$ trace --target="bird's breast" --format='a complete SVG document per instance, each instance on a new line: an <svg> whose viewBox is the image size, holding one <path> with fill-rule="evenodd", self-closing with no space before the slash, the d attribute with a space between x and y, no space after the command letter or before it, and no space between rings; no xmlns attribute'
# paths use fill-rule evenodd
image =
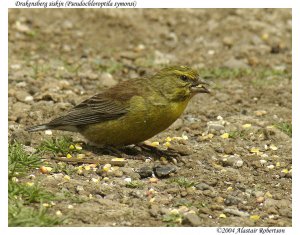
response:
<svg viewBox="0 0 300 235"><path fill-rule="evenodd" d="M138 143L148 139L159 133L169 127L183 112L188 104L188 100L180 102L168 102L158 101L154 103L137 95L130 102L130 106L127 114L120 118L115 120L112 120L101 123L88 126L82 133L88 139L92 142L101 145L105 145L120 146Z"/></svg>

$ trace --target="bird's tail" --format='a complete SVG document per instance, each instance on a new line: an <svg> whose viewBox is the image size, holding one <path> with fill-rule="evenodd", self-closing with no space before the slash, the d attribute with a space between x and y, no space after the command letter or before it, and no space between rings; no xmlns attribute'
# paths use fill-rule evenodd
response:
<svg viewBox="0 0 300 235"><path fill-rule="evenodd" d="M25 130L29 132L33 132L45 130L52 129L46 124L40 124L42 125L38 125L26 128Z"/></svg>

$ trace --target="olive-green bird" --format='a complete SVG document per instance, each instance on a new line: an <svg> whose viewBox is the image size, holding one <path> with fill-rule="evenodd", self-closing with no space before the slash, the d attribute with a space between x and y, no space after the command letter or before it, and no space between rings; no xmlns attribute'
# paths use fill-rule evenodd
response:
<svg viewBox="0 0 300 235"><path fill-rule="evenodd" d="M31 127L27 129L30 132L45 130L50 129L78 132L93 144L100 146L121 146L139 143L150 138L164 130L180 117L188 103L195 94L202 93L210 93L206 87L207 83L201 79L198 73L194 70L185 66L166 67L151 77L125 81L121 82L115 86L86 100L74 107L64 115L53 120L48 123Z"/></svg>

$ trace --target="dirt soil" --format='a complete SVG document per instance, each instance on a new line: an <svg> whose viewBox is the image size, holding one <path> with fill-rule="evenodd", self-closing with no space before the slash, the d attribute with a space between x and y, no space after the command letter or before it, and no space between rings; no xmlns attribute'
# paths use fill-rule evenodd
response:
<svg viewBox="0 0 300 235"><path fill-rule="evenodd" d="M155 73L164 65L173 64L189 65L204 72L212 82L213 95L199 95L193 98L184 114L171 127L151 139L160 149L170 144L186 163L168 161L164 158L157 159L145 153L147 160L128 159L122 167L97 166L88 164L70 165L70 178L66 177L67 172L52 172L43 175L38 169L31 172L43 187L57 195L68 192L71 198L59 201L49 207L49 213L58 215L58 210L66 219L62 226L292 226L292 220L292 137L282 127L283 123L292 123L291 71L292 67L292 33L291 10L286 9L10 9L9 14L9 78L8 103L9 141L17 141L36 149L44 140L52 138L44 132L28 134L24 129L29 126L39 124L50 120L87 98L121 81ZM75 140L86 141L78 134L52 131L53 137L70 136ZM82 148L83 159L91 157L101 160L101 155ZM54 167L57 162L48 159L48 166ZM117 156L105 156L110 159ZM143 155L144 151L137 149Z"/></svg>

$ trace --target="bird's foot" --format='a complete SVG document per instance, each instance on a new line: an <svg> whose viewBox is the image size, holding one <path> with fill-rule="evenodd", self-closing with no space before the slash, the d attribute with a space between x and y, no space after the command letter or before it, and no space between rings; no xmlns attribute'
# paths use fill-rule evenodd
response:
<svg viewBox="0 0 300 235"><path fill-rule="evenodd" d="M149 154L152 158L154 153L155 156L153 157L160 158L158 159L164 158L169 161L174 162L172 163L176 164L179 162L186 163L184 159L182 158L182 154L179 152L173 149L167 148L169 149L160 149L154 146L145 143L141 143L136 145L136 146L140 147L142 151L144 151Z"/></svg>

